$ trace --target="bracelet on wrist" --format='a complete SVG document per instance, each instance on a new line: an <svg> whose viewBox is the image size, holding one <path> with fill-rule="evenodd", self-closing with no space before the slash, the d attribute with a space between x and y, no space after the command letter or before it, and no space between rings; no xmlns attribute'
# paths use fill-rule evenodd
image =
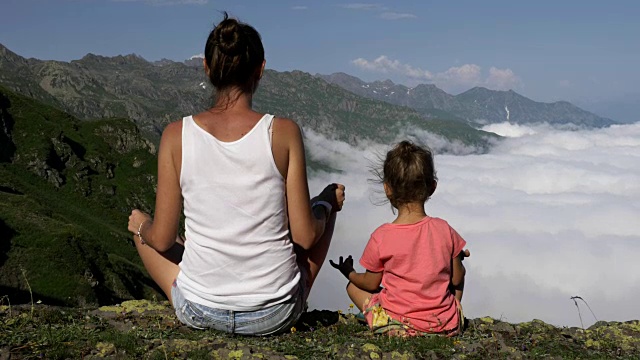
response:
<svg viewBox="0 0 640 360"><path fill-rule="evenodd" d="M143 220L140 224L136 235L138 236L142 245L145 245L146 243L143 238L142 235L142 228L143 224L148 220Z"/></svg>

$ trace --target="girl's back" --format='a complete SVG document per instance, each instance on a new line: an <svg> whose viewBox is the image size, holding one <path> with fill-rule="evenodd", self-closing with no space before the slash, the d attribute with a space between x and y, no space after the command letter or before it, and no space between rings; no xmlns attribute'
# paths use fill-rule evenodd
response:
<svg viewBox="0 0 640 360"><path fill-rule="evenodd" d="M420 333L444 333L450 336L459 332L462 319L460 301L462 297L465 270L461 260L470 253L462 250L467 243L444 220L427 216L423 206L437 188L437 179L431 151L404 140L387 153L382 171L375 172L383 186L385 194L391 205L398 210L397 217L392 224L384 224L374 231L359 262L367 270L364 274L355 272L351 255L344 262L341 256L338 264L332 263L350 282L347 287L347 294L363 313L371 329L379 333L387 332L405 335L416 335ZM379 293L375 292L381 284L384 288Z"/></svg>
<svg viewBox="0 0 640 360"><path fill-rule="evenodd" d="M417 330L428 332L441 332L456 328L458 323L457 307L454 295L449 291L452 269L452 259L462 251L466 243L448 223L442 219L426 216L421 221L411 224L384 224L373 233L360 261L361 265L370 271L383 272L382 283L383 289L376 300L393 318L408 322Z"/></svg>

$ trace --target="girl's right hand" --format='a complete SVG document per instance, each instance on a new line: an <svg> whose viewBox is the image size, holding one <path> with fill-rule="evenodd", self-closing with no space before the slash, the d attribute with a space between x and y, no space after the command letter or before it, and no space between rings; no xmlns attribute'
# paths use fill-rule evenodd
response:
<svg viewBox="0 0 640 360"><path fill-rule="evenodd" d="M342 256L339 257L339 259L338 263L334 263L331 259L329 261L331 266L335 268L341 272L347 279L348 280L349 279L349 275L350 273L355 271L353 267L353 259L351 255L349 255L344 261Z"/></svg>

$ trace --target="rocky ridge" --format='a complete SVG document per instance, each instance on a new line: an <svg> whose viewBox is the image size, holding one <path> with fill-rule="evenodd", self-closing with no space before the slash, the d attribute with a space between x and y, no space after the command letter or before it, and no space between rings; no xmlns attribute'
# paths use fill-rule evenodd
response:
<svg viewBox="0 0 640 360"><path fill-rule="evenodd" d="M483 125L489 123L498 123L507 121L520 124L545 122L551 124L573 124L578 126L595 127L602 127L616 123L616 121L593 114L565 101L561 101L550 103L536 102L519 94L512 90L504 91L491 90L480 87L476 87L457 95L451 95L432 84L420 84L412 88L387 80L383 81L365 82L358 78L344 73L336 73L329 75L323 75L317 74L316 76L361 96L411 108L430 118L444 118L462 121L477 125Z"/></svg>

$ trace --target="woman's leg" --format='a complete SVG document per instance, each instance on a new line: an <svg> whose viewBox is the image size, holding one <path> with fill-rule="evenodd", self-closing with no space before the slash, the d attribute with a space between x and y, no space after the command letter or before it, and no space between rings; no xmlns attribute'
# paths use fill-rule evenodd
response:
<svg viewBox="0 0 640 360"><path fill-rule="evenodd" d="M172 304L171 289L172 285L178 274L179 270L178 264L181 261L184 249L181 239L178 239L175 245L166 252L160 253L148 246L141 243L137 236L134 236L134 243L146 269L151 277L159 286Z"/></svg>
<svg viewBox="0 0 640 360"><path fill-rule="evenodd" d="M296 253L299 266L304 267L308 275L307 284L308 287L307 294L314 282L326 258L334 230L336 219L336 213L333 213L327 222L323 234L315 245L310 249L306 251L300 247L296 246Z"/></svg>

